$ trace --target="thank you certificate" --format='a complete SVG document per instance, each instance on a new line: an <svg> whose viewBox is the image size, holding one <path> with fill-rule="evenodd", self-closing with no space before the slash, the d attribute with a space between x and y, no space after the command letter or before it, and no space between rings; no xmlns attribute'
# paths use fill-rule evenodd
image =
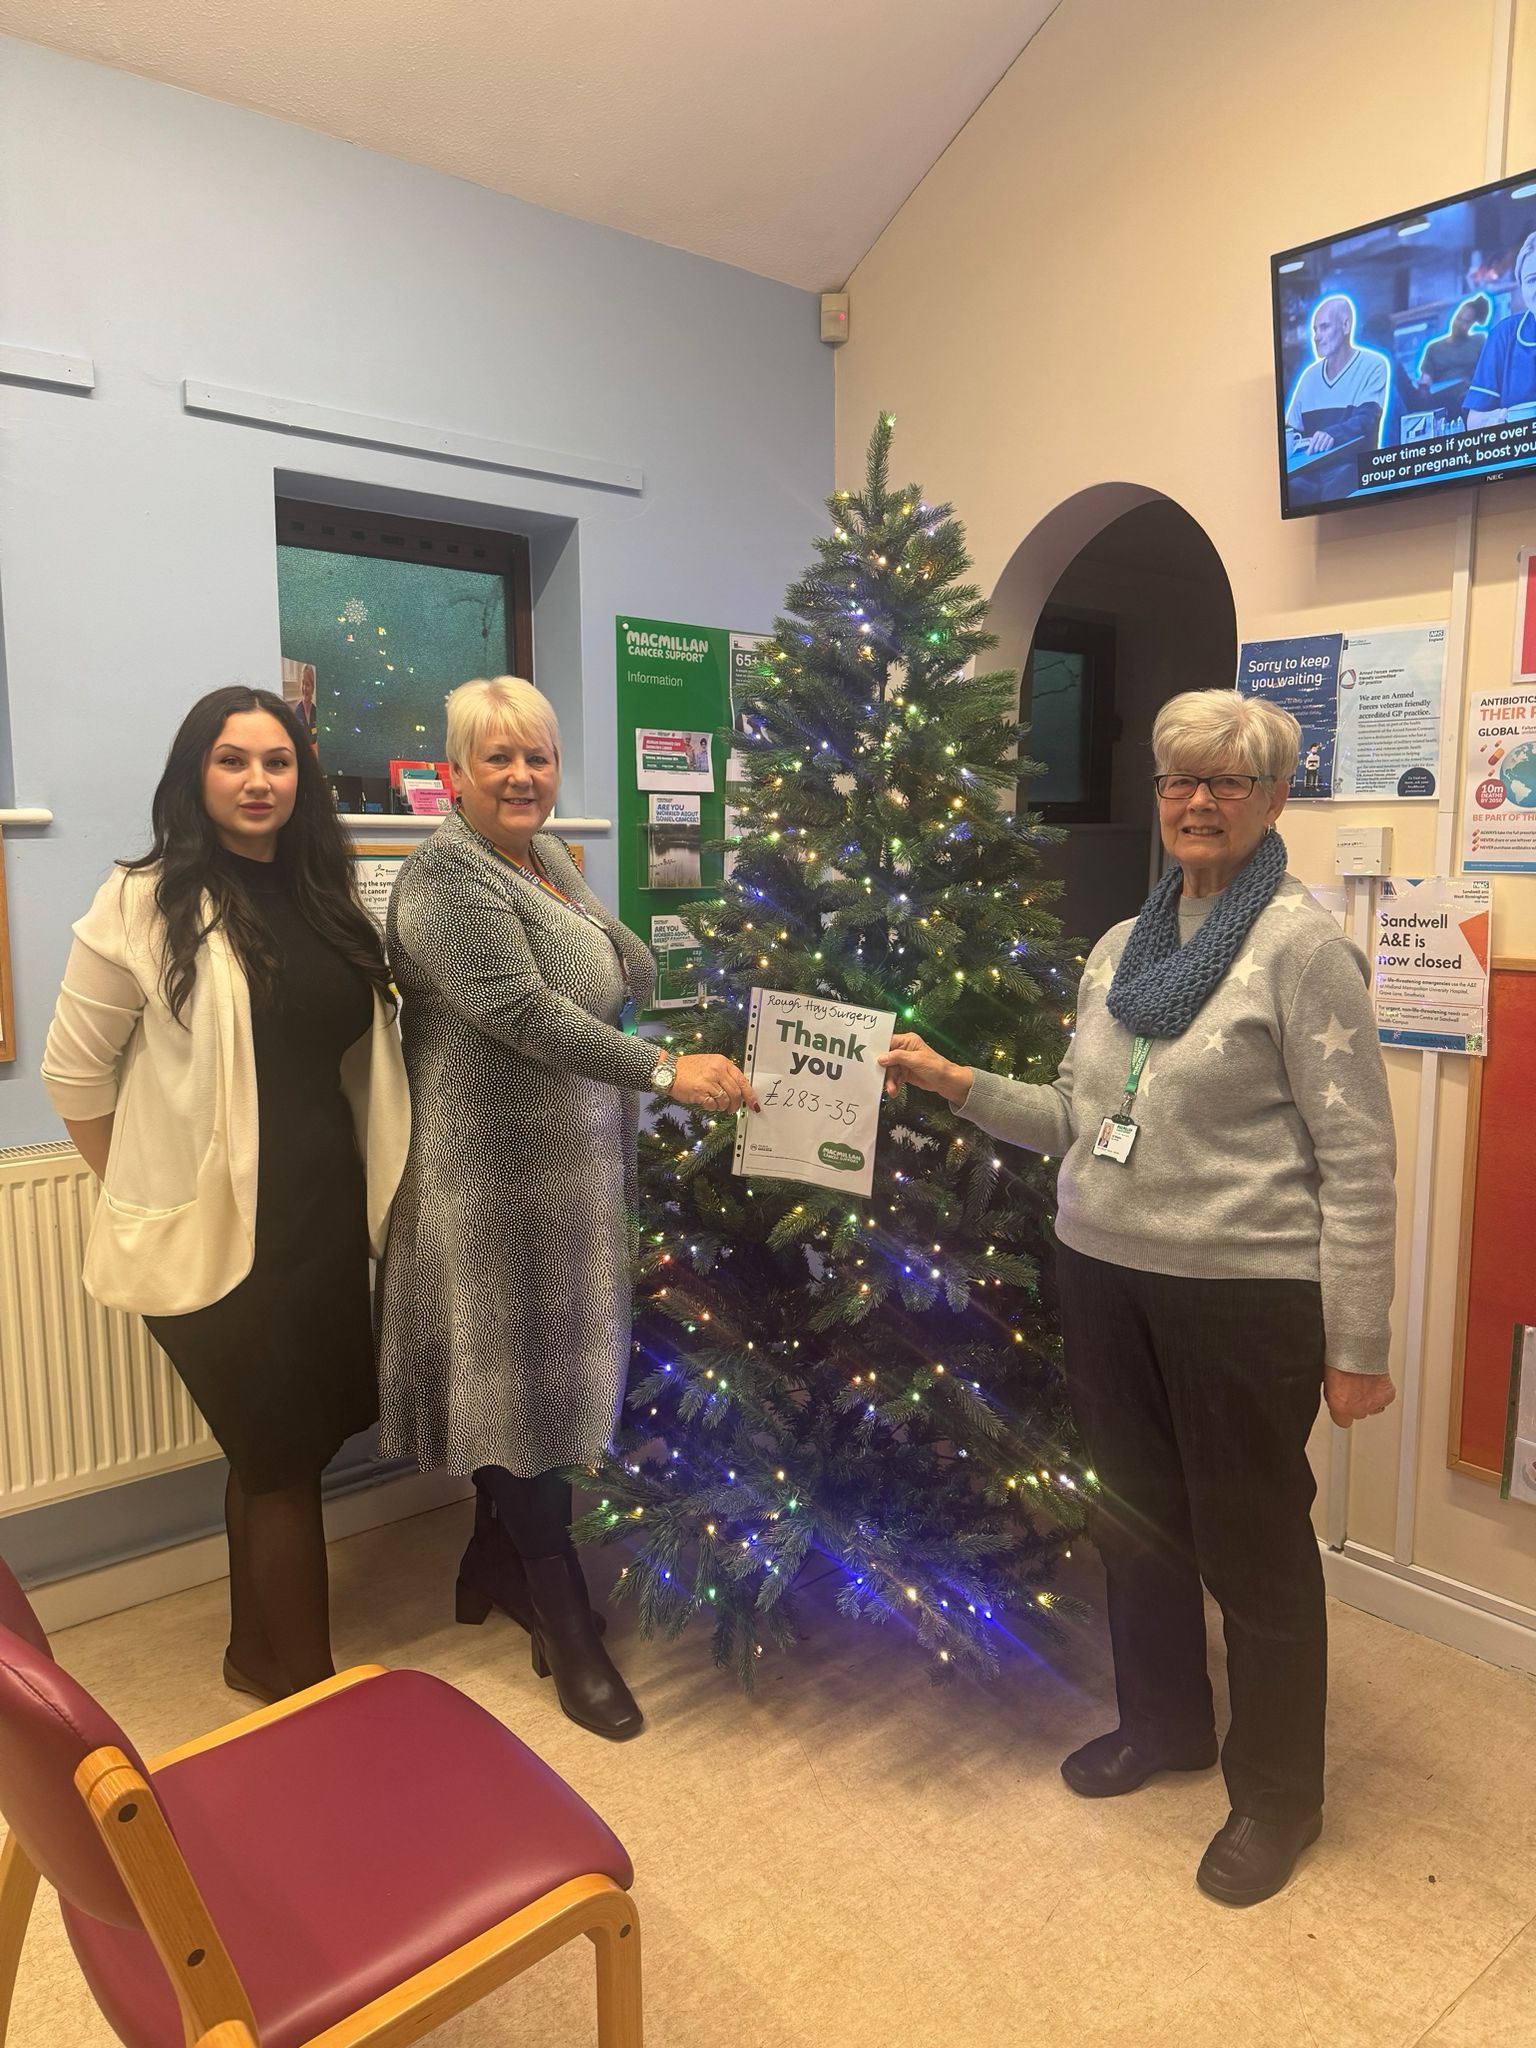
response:
<svg viewBox="0 0 1536 2048"><path fill-rule="evenodd" d="M740 1117L733 1166L739 1174L795 1180L870 1195L883 1073L876 1061L888 1049L896 1019L893 1013L840 1004L807 995L754 988L751 996L745 1068L762 1104L761 1114Z"/></svg>

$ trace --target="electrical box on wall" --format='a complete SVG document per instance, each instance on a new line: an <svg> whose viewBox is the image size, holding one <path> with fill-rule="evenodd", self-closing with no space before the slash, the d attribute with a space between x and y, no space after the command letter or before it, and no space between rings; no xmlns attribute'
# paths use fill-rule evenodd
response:
<svg viewBox="0 0 1536 2048"><path fill-rule="evenodd" d="M849 293L822 293L820 299L820 338L823 343L833 346L840 345L848 339L849 325Z"/></svg>
<svg viewBox="0 0 1536 2048"><path fill-rule="evenodd" d="M1378 876L1387 873L1390 867L1392 831L1389 826L1338 828L1335 837L1335 872L1341 876L1359 875Z"/></svg>

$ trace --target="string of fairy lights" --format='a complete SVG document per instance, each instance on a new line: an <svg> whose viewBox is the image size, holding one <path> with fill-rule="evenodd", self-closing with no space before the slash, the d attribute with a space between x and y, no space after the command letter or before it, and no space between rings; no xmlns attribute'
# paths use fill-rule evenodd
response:
<svg viewBox="0 0 1536 2048"><path fill-rule="evenodd" d="M1037 1621L1064 1602L1045 1582L1098 1484L1010 1410L993 1384L1019 1354L1044 1373L1046 1344L1030 1338L1035 1261L1011 1246L1028 1221L1029 1178L944 1105L895 1104L868 1204L787 1182L728 1184L734 1120L668 1110L649 1139L668 1192L666 1226L648 1231L641 1271L655 1284L636 1309L641 1376L630 1397L643 1450L607 1465L586 1533L639 1543L622 1575L652 1614L732 1610L738 1655L760 1657L786 1590L813 1552L845 1579L838 1600L855 1612L877 1605L913 1624L939 1675L995 1664L999 1607L978 1560L1005 1555ZM1056 836L999 800L1019 771L999 677L966 678L965 667L986 644L977 593L954 589L935 609L923 588L964 568L963 541L949 514L908 493L868 503L842 491L818 569L796 586L760 667L753 731L732 738L748 758L729 894L685 913L713 955L701 1022L662 1034L668 1045L728 1049L754 982L876 1003L942 1040L949 1017L993 1014L992 1061L1013 1079L1056 1059L1051 1032L1072 1026L1046 883L985 875ZM854 1452L925 1457L933 1485L969 1505L969 1549L884 1527L872 1508L843 1512L822 1456L796 1438L812 1383L851 1427ZM804 1335L764 1336L767 1304L749 1289L738 1303L720 1274L747 1245L781 1254L798 1247L816 1287ZM870 1322L892 1304L913 1318L941 1305L958 1327L942 1357L899 1319ZM683 1342L651 1341L651 1326L665 1321ZM877 1363L857 1352L864 1327L873 1331ZM728 1242L737 1211L752 1219ZM705 1199L720 1213L701 1227Z"/></svg>

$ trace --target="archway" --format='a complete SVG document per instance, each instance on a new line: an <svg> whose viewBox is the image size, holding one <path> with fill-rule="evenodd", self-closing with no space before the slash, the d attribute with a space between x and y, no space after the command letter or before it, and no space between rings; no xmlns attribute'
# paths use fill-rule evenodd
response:
<svg viewBox="0 0 1536 2048"><path fill-rule="evenodd" d="M1139 908L1159 866L1149 742L1156 709L1182 688L1230 685L1237 667L1237 626L1231 587L1218 553L1200 524L1166 495L1132 483L1110 482L1089 488L1055 508L1018 546L993 590L988 623L999 639L998 662L1021 672L1020 718L1032 728L1024 751L1043 760L1047 773L1021 788L1020 800L1068 832L1050 863L1064 883L1061 913L1069 932L1090 940Z"/></svg>

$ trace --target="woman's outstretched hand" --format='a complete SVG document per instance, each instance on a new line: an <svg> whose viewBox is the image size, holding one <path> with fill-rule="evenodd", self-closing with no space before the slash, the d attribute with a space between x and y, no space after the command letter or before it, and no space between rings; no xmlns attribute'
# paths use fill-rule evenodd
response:
<svg viewBox="0 0 1536 2048"><path fill-rule="evenodd" d="M687 1054L677 1059L675 1080L670 1091L671 1099L685 1106L727 1114L749 1108L758 1112L761 1106L757 1096L741 1070L729 1059L717 1054Z"/></svg>
<svg viewBox="0 0 1536 2048"><path fill-rule="evenodd" d="M954 1105L960 1104L969 1092L974 1076L972 1067L956 1065L934 1050L916 1033L899 1033L892 1036L889 1051L879 1057L878 1064L885 1069L885 1093L894 1096L901 1085L912 1085L936 1093Z"/></svg>

